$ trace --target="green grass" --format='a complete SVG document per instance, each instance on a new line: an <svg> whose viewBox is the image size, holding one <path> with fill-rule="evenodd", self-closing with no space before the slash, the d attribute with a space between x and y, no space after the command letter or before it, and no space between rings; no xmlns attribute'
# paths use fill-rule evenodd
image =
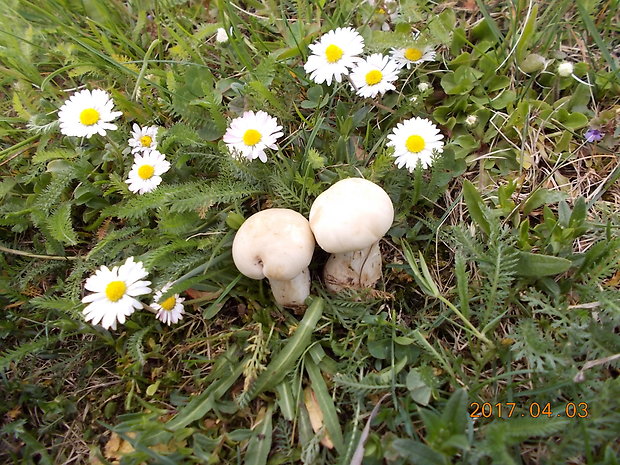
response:
<svg viewBox="0 0 620 465"><path fill-rule="evenodd" d="M620 257L617 114L619 102L617 0L492 3L401 1L397 19L388 19L394 5L371 6L364 2L135 0L131 1L6 0L0 20L0 272L0 463L165 463L613 464L618 463L619 397ZM320 276L326 254L317 249L311 268L313 297L305 313L277 307L267 284L240 276L230 256L234 234L245 217L268 207L291 208L307 216L314 199L336 180L360 175L384 187L395 205L395 221L382 242L384 274L376 290L326 294ZM375 99L358 98L348 84L314 85L303 69L312 41L336 26L353 26L366 38L366 52L381 53L410 42L413 30L438 51L438 60L422 64L396 83L397 90ZM131 255L144 262L156 290L171 280L186 299L184 320L168 328L146 311L137 311L115 332L92 326L82 319L84 282L99 266L120 264ZM77 88L107 89L122 114L116 131L82 140L60 134L56 111ZM413 115L431 119L439 126L448 145L430 170L397 170L385 142L393 126ZM265 110L285 128L278 151L269 151L267 164L232 160L221 139L230 120L245 110ZM173 166L156 191L140 196L129 193L125 180L133 162L124 150L133 124L161 126L160 148ZM602 142L588 143L583 134L591 126L606 134ZM555 74L561 61L571 61L576 79ZM233 30L228 43L215 43L217 27ZM420 94L418 83L429 82L431 90ZM380 30L386 19L392 31Z"/></svg>

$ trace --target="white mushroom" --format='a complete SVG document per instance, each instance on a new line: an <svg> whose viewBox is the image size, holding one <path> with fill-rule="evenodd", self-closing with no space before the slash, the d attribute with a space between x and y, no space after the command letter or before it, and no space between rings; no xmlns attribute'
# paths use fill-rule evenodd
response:
<svg viewBox="0 0 620 465"><path fill-rule="evenodd" d="M261 211L249 217L241 226L237 232L233 242L232 253L235 265L242 274L253 279L268 278L276 301L282 306L294 307L303 305L310 292L310 276L308 267L313 255L315 243L308 221L301 214L289 209L274 208Z"/></svg>
<svg viewBox="0 0 620 465"><path fill-rule="evenodd" d="M323 250L332 253L325 266L323 275L326 287L334 293L349 288L371 288L381 277L382 260L378 242L389 229L393 221L394 211L391 200L386 192L379 186L367 180L359 178L349 178L337 182L317 197L311 208L309 218L312 231L318 244Z"/></svg>

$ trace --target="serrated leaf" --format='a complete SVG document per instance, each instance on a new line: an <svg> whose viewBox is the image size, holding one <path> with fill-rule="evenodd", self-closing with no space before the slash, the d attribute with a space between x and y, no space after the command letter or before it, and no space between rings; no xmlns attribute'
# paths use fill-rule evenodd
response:
<svg viewBox="0 0 620 465"><path fill-rule="evenodd" d="M52 237L62 243L68 245L75 245L78 241L76 233L72 226L71 213L71 203L66 202L61 204L48 219L47 222Z"/></svg>
<svg viewBox="0 0 620 465"><path fill-rule="evenodd" d="M59 159L72 159L77 157L78 153L74 150L65 149L61 148L54 148L56 149L45 150L39 151L33 156L32 161L34 164L38 164L46 162L50 160Z"/></svg>

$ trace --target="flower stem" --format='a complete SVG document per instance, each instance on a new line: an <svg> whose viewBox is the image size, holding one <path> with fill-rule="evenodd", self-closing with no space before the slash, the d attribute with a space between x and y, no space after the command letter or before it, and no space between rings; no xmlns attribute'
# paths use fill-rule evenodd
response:
<svg viewBox="0 0 620 465"><path fill-rule="evenodd" d="M492 342L487 337L474 327L472 323L448 300L440 294L436 296L436 297L450 308L465 324L479 339L488 344L492 346Z"/></svg>
<svg viewBox="0 0 620 465"><path fill-rule="evenodd" d="M69 257L36 254L0 246L0 252L8 253L10 254L30 257L33 258L37 258L51 260L76 260L80 257L74 256L67 256Z"/></svg>

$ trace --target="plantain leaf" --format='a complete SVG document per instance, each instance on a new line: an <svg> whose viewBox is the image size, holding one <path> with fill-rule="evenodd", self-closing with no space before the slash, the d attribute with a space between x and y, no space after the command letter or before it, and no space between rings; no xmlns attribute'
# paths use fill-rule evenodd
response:
<svg viewBox="0 0 620 465"><path fill-rule="evenodd" d="M342 432L336 411L336 407L326 385L320 370L316 364L312 360L308 355L305 362L305 366L311 381L313 390L323 416L323 420L328 433L336 449L340 452L344 452L344 445Z"/></svg>
<svg viewBox="0 0 620 465"><path fill-rule="evenodd" d="M270 405L267 409L266 413L259 426L254 429L253 434L249 442L245 457L245 465L265 465L271 448L272 440L272 416L273 406Z"/></svg>
<svg viewBox="0 0 620 465"><path fill-rule="evenodd" d="M485 234L490 235L490 225L485 215L484 210L486 207L481 196L471 182L466 179L463 184L463 196L471 216Z"/></svg>
<svg viewBox="0 0 620 465"><path fill-rule="evenodd" d="M550 276L562 273L566 271L571 267L572 263L570 260L560 257L553 256L520 251L516 271L519 276L540 278L538 277Z"/></svg>

